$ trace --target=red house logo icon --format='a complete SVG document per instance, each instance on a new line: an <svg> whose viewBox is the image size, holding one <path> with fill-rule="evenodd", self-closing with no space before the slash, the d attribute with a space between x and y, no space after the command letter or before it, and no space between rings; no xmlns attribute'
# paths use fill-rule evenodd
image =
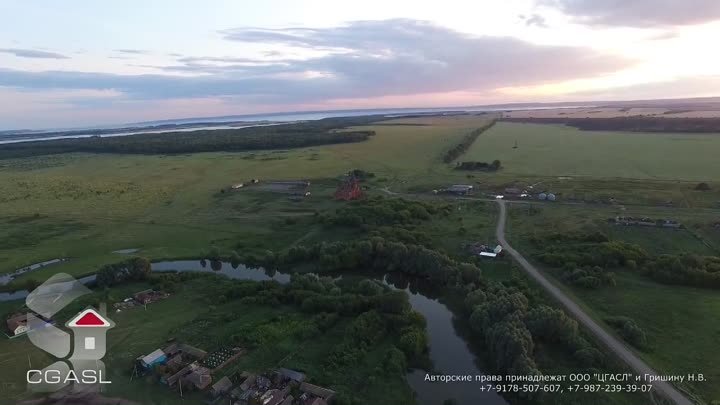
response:
<svg viewBox="0 0 720 405"><path fill-rule="evenodd" d="M92 308L88 308L80 312L65 325L73 331L74 339L74 349L71 359L88 360L99 360L105 355L106 349L106 335L108 330L115 326L113 322Z"/></svg>

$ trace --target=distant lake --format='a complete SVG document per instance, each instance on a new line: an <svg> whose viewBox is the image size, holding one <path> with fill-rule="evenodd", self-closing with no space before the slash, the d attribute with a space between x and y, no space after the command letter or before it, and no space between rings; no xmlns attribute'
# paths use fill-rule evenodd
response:
<svg viewBox="0 0 720 405"><path fill-rule="evenodd" d="M81 138L124 136L142 134L153 134L175 132L186 132L206 130L234 129L290 123L300 121L309 121L339 117L356 117L374 115L384 115L388 118L393 118L416 114L421 114L506 111L513 110L534 110L587 107L588 106L567 106L511 107L505 106L442 108L394 109L374 109L284 113L278 113L216 117L203 117L143 122L124 125L106 126L101 126L89 128L72 128L35 131L0 131L0 145L14 143L36 141ZM198 124L208 124L184 128L174 128L170 127L156 128L152 127L168 125L189 125ZM129 130L103 134L93 134L92 130L122 130L124 127ZM85 134L52 134L63 131L86 131L91 133ZM236 125L227 125L227 123L239 123Z"/></svg>

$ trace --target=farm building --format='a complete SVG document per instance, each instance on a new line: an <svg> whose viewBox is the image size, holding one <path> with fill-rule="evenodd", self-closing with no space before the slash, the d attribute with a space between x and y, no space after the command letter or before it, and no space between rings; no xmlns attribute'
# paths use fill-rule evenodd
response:
<svg viewBox="0 0 720 405"><path fill-rule="evenodd" d="M274 181L264 182L256 186L257 190L275 193L280 193L293 194L304 193L310 186L310 182L305 180L282 180L278 181Z"/></svg>
<svg viewBox="0 0 720 405"><path fill-rule="evenodd" d="M683 227L683 225L675 220L665 219L655 219L647 217L624 217L618 216L613 219L608 220L618 225L633 226L641 226L656 227L673 228L677 229Z"/></svg>
<svg viewBox="0 0 720 405"><path fill-rule="evenodd" d="M10 332L15 336L28 332L28 324L27 326L28 321L27 314L12 314L6 321L7 326Z"/></svg>
<svg viewBox="0 0 720 405"><path fill-rule="evenodd" d="M452 185L443 191L447 192L460 195L466 195L471 193L473 189L473 185Z"/></svg>
<svg viewBox="0 0 720 405"><path fill-rule="evenodd" d="M482 257L495 258L502 253L503 249L502 246L498 245L496 247L492 249L492 251L487 250L485 251L481 251L478 255Z"/></svg>
<svg viewBox="0 0 720 405"><path fill-rule="evenodd" d="M471 254L483 257L494 258L498 256L502 255L503 249L501 245L484 244L479 242L471 244L465 246Z"/></svg>

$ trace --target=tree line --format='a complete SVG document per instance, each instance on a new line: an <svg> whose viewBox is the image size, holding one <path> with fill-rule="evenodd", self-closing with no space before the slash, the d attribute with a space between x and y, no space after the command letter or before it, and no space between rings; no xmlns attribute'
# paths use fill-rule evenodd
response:
<svg viewBox="0 0 720 405"><path fill-rule="evenodd" d="M720 118L677 118L655 117L623 117L601 118L571 118L553 117L551 118L503 118L502 121L513 122L545 124L562 124L589 131L620 131L643 132L710 133L720 132Z"/></svg>
<svg viewBox="0 0 720 405"><path fill-rule="evenodd" d="M137 257L117 263L105 265L100 268L96 274L96 284L100 287L108 287L126 282L146 280L151 272L151 263L147 258Z"/></svg>
<svg viewBox="0 0 720 405"><path fill-rule="evenodd" d="M169 154L225 151L232 152L256 150L294 148L341 143L362 142L374 135L375 131L340 131L349 126L372 122L373 118L361 118L348 119L328 119L310 122L232 129L187 131L187 132L151 133L123 136L80 138L22 142L0 145L0 158L14 158L43 155L77 152L104 153L154 154Z"/></svg>
<svg viewBox="0 0 720 405"><path fill-rule="evenodd" d="M413 201L397 198L371 197L361 201L353 201L337 209L333 213L319 214L318 220L322 223L328 225L357 227L363 225L371 226L409 225L428 220L437 215L448 216L452 208L446 204L442 205L419 201Z"/></svg>
<svg viewBox="0 0 720 405"><path fill-rule="evenodd" d="M293 246L285 251L271 254L266 257L266 266L290 267L300 264L312 264L314 272L323 273L349 271L372 271L380 273L398 272L408 275L427 279L445 285L459 283L468 284L481 282L481 271L474 264L457 262L443 253L422 246L387 240L381 237L373 237L363 240L324 242L307 247L302 245Z"/></svg>
<svg viewBox="0 0 720 405"><path fill-rule="evenodd" d="M611 241L601 232L591 232L584 234L569 234L565 235L551 234L545 237L531 238L532 242L542 248L542 252L534 256L543 264L560 269L562 278L569 283L586 288L598 288L602 286L615 286L615 281L612 269L633 271L663 284L683 285L704 288L720 288L720 256L703 256L689 253L652 255L637 245L622 241Z"/></svg>
<svg viewBox="0 0 720 405"><path fill-rule="evenodd" d="M502 373L516 375L543 375L536 361L536 350L539 345L549 345L569 354L578 365L585 368L603 368L608 366L604 355L582 336L576 321L568 317L564 311L539 303L523 282L512 282L508 284L494 283L469 291L465 297L464 303L465 311L469 316L469 324L474 334L489 351L489 360L493 370ZM524 400L536 400L541 403L542 393L519 393L519 397Z"/></svg>
<svg viewBox="0 0 720 405"><path fill-rule="evenodd" d="M495 123L497 121L493 119L483 126L479 128L475 129L463 137L460 143L455 146L451 149L447 151L443 157L443 161L446 163L451 163L467 151L470 147L481 134L492 127Z"/></svg>
<svg viewBox="0 0 720 405"><path fill-rule="evenodd" d="M455 166L454 170L477 171L498 171L501 167L501 163L499 160L495 160L490 163L485 162L473 161L460 162Z"/></svg>

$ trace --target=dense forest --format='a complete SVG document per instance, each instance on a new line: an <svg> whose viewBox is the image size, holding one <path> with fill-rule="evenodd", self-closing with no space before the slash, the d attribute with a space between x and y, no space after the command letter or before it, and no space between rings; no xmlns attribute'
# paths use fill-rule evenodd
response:
<svg viewBox="0 0 720 405"><path fill-rule="evenodd" d="M148 154L168 154L225 151L233 152L253 150L297 148L327 144L361 142L374 135L374 131L341 131L345 128L364 124L383 119L379 116L334 118L297 123L232 129L140 134L124 136L81 138L23 142L0 145L0 158L13 158L75 152Z"/></svg>
<svg viewBox="0 0 720 405"><path fill-rule="evenodd" d="M665 132L696 133L707 133L720 132L720 119L716 118L675 118L653 117L625 117L603 118L567 118L555 117L553 118L503 118L502 121L527 123L548 124L563 124L583 130L596 131L620 131L643 132Z"/></svg>

